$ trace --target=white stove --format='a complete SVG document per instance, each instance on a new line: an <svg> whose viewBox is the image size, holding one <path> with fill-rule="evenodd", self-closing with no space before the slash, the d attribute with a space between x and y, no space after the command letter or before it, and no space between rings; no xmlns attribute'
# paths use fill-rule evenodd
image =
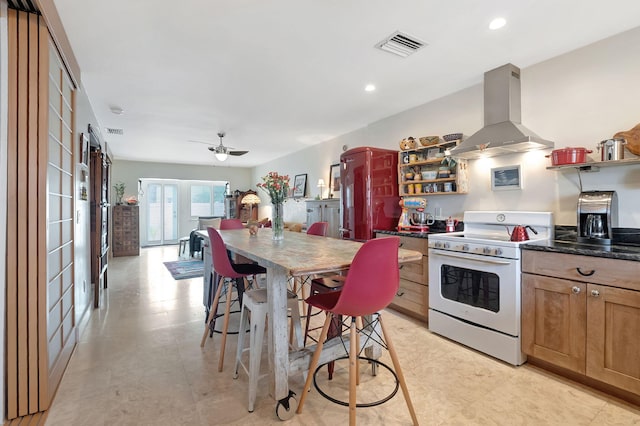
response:
<svg viewBox="0 0 640 426"><path fill-rule="evenodd" d="M528 242L553 239L554 233L553 216L551 212L499 211L469 211L464 213L464 231L429 235L429 327L432 331L515 365L523 364L527 359L521 351L520 342L521 283L520 245ZM517 225L528 226L529 241L510 241L510 233Z"/></svg>

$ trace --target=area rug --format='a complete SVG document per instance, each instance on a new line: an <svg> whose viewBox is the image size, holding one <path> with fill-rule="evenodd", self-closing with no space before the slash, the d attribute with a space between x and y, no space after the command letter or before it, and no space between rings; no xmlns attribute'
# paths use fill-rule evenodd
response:
<svg viewBox="0 0 640 426"><path fill-rule="evenodd" d="M203 260L181 260L175 261L163 262L166 267L169 271L175 280L179 280L192 278L199 277L203 276L204 264Z"/></svg>

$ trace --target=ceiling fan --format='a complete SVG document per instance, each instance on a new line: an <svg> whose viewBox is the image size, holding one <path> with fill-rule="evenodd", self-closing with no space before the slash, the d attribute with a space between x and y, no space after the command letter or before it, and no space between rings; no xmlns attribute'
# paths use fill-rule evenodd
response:
<svg viewBox="0 0 640 426"><path fill-rule="evenodd" d="M207 142L198 141L192 140L191 142L205 143L209 145L208 150L215 153L216 158L220 161L225 161L229 155L234 156L240 156L249 152L247 151L243 151L231 150L234 148L227 147L223 145L222 139L225 135L225 132L218 132L217 135L220 140L219 146L214 146Z"/></svg>

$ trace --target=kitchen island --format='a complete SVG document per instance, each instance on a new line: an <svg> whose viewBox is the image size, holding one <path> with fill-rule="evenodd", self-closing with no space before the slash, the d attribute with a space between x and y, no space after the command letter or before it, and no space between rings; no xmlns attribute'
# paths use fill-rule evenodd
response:
<svg viewBox="0 0 640 426"><path fill-rule="evenodd" d="M571 233L556 232L558 240L526 244L522 246L522 351L527 354L530 362L635 403L640 404L640 314L640 245L635 245L640 231L631 229L621 233L611 246L586 245L571 240Z"/></svg>

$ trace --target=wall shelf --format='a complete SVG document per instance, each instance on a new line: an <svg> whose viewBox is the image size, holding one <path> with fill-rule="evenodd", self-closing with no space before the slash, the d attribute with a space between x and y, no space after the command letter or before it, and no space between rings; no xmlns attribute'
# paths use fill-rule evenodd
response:
<svg viewBox="0 0 640 426"><path fill-rule="evenodd" d="M546 167L547 170L554 170L575 169L586 172L594 172L598 171L602 167L620 166L629 165L640 164L640 158L632 158L628 159L607 161L589 162L578 164L569 164L565 165L553 166Z"/></svg>

